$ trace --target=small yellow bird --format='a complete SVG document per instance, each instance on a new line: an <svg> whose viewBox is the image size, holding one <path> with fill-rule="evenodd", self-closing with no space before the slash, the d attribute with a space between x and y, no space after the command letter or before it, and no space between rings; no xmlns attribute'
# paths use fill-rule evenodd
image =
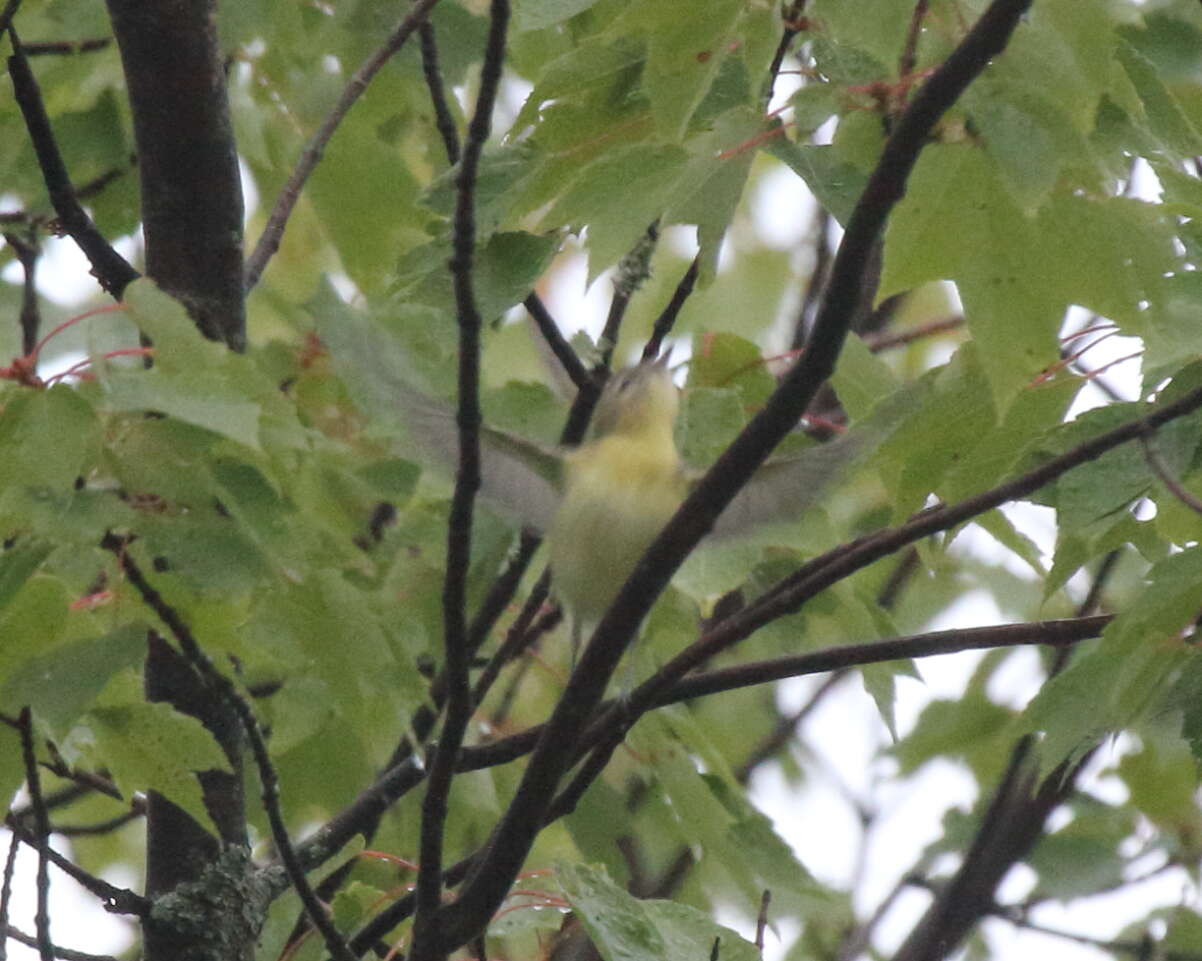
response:
<svg viewBox="0 0 1202 961"><path fill-rule="evenodd" d="M597 404L588 440L575 449L552 449L486 426L480 430L482 494L488 501L548 538L553 590L573 616L573 648L582 629L600 619L650 543L680 505L699 475L688 472L673 438L680 397L664 357L623 369L610 377ZM869 446L864 435L851 434L764 465L719 517L711 536L735 535L760 525L799 516ZM449 410L403 390L404 421L420 445L450 466L455 459L454 420Z"/></svg>

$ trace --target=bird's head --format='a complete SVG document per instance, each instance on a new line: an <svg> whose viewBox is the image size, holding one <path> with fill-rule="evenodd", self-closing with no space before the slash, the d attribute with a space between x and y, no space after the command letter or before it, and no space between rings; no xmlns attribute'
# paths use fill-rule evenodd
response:
<svg viewBox="0 0 1202 961"><path fill-rule="evenodd" d="M667 365L668 354L656 360L643 362L614 373L607 382L599 400L593 419L593 436L597 438L612 434L671 433L679 407L678 391Z"/></svg>

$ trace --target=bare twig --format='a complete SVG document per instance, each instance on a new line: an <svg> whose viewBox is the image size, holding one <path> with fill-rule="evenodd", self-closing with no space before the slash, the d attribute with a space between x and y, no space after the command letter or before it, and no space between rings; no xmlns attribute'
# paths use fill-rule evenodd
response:
<svg viewBox="0 0 1202 961"><path fill-rule="evenodd" d="M929 0L916 0L902 53L899 59L899 77L904 81L914 72L916 61L917 44L921 31L921 26L929 4Z"/></svg>
<svg viewBox="0 0 1202 961"><path fill-rule="evenodd" d="M29 794L35 828L34 843L37 854L35 928L38 951L42 961L53 961L54 952L50 934L50 920L48 908L49 890L49 879L47 851L49 847L50 826L48 813L43 802L40 779L34 744L32 717L29 706L24 706L19 714L19 727L27 790Z"/></svg>
<svg viewBox="0 0 1202 961"><path fill-rule="evenodd" d="M964 325L964 316L958 315L926 322L903 330L875 333L864 337L864 341L869 350L875 353L911 343L916 340L956 330Z"/></svg>
<svg viewBox="0 0 1202 961"><path fill-rule="evenodd" d="M658 356L664 339L673 327L681 309L693 291L699 272L699 254L693 260L678 284L669 302L653 324L652 333L645 346L642 355L643 360L653 359Z"/></svg>
<svg viewBox="0 0 1202 961"><path fill-rule="evenodd" d="M771 890L765 889L761 897L761 901L759 913L757 917L755 940L754 942L757 949L762 952L764 948L764 938L768 923L768 911L771 901Z"/></svg>
<svg viewBox="0 0 1202 961"><path fill-rule="evenodd" d="M90 262L93 274L107 293L118 300L126 286L140 275L102 236L79 202L52 131L39 88L15 32L10 26L8 31L13 44L13 53L7 61L16 101L22 113L50 199L62 228L74 241Z"/></svg>
<svg viewBox="0 0 1202 961"><path fill-rule="evenodd" d="M784 26L781 37L769 68L763 96L763 103L765 107L770 104L774 94L775 82L780 72L784 60L794 39L802 29L802 16L807 0L792 0L782 11L782 19Z"/></svg>
<svg viewBox="0 0 1202 961"><path fill-rule="evenodd" d="M10 837L9 848L0 885L0 932L7 928L12 889L12 881L14 876L17 856L21 840L13 833ZM0 941L0 959L4 957L3 941Z"/></svg>
<svg viewBox="0 0 1202 961"><path fill-rule="evenodd" d="M17 11L22 0L8 0L0 14L0 35L8 30Z"/></svg>
<svg viewBox="0 0 1202 961"><path fill-rule="evenodd" d="M93 954L62 947L52 944L53 956L64 961L118 961L113 956ZM38 947L37 938L27 934L10 925L0 923L0 934L17 941L30 947Z"/></svg>
<svg viewBox="0 0 1202 961"><path fill-rule="evenodd" d="M57 41L27 42L22 45L27 56L56 55L76 55L104 49L112 44L112 37L99 37L73 41Z"/></svg>
<svg viewBox="0 0 1202 961"><path fill-rule="evenodd" d="M26 239L14 233L3 233L4 240L12 247L23 270L22 295L22 303L19 316L19 321L22 333L22 353L26 356L33 354L38 342L40 323L40 313L38 304L36 282L36 273L41 250L38 244L35 230L31 228Z"/></svg>
<svg viewBox="0 0 1202 961"><path fill-rule="evenodd" d="M610 367L622 324L631 299L650 274L650 260L659 239L659 225L657 221L650 224L644 233L627 254L618 263L613 280L613 295L598 343L601 362L594 370L594 375Z"/></svg>
<svg viewBox="0 0 1202 961"><path fill-rule="evenodd" d="M237 715L249 739L261 780L263 806L268 817L273 839L288 876L315 928L321 933L329 951L339 961L355 961L349 949L332 923L308 882L287 833L281 812L279 782L256 717L248 702L239 694L233 683L215 667L179 614L148 581L129 553L127 540L109 533L102 541L102 547L114 553L126 577L145 603L168 628L189 661L213 689L226 699Z"/></svg>
<svg viewBox="0 0 1202 961"><path fill-rule="evenodd" d="M1023 929L1093 947L1112 954L1127 954L1139 959L1154 958L1158 961L1202 961L1202 951L1193 952L1161 947L1149 937L1141 940L1103 939L1051 927L1034 922L1023 915L1003 907L995 907L990 914Z"/></svg>
<svg viewBox="0 0 1202 961"><path fill-rule="evenodd" d="M48 860L100 900L105 910L111 913L145 917L151 912L151 902L132 891L112 885L82 869L50 847L46 848L46 856ZM5 818L5 826L24 843L31 847L36 847L35 837L18 821L10 815Z"/></svg>
<svg viewBox="0 0 1202 961"><path fill-rule="evenodd" d="M441 74L435 31L428 19L419 24L419 34L423 71L435 116L436 127L443 141L445 153L449 164L453 166L460 160L460 147L458 133L445 92Z"/></svg>
<svg viewBox="0 0 1202 961"><path fill-rule="evenodd" d="M257 283L268 262L279 248L288 220L306 182L322 157L325 147L344 118L385 63L401 49L410 36L426 19L437 0L416 0L410 10L385 41L354 73L337 102L306 145L288 181L276 201L263 232L246 265L245 274L245 289L249 292Z"/></svg>
<svg viewBox="0 0 1202 961"><path fill-rule="evenodd" d="M469 653L465 612L467 572L470 561L471 527L475 497L480 485L480 429L479 374L481 321L474 288L473 259L476 238L475 193L479 162L491 129L493 110L501 76L510 10L508 0L491 0L489 33L481 72L480 88L456 177L457 199L453 225L451 271L458 316L458 395L459 463L448 525L446 570L442 600L447 701L443 730L431 764L422 810L421 849L411 961L436 961L442 953L437 946L442 886L442 846L449 791L472 707L469 674Z"/></svg>
<svg viewBox="0 0 1202 961"><path fill-rule="evenodd" d="M592 385L591 375L563 335L541 299L536 293L530 293L522 303L533 320L548 347L579 392L591 389Z"/></svg>
<svg viewBox="0 0 1202 961"><path fill-rule="evenodd" d="M1202 501L1185 488L1173 474L1155 447L1154 438L1150 436L1146 436L1141 439L1146 461L1153 472L1167 490L1183 504L1195 512L1202 515Z"/></svg>

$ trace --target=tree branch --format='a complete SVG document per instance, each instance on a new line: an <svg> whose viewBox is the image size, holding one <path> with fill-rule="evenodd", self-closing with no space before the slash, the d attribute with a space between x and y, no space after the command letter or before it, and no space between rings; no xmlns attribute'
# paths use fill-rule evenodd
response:
<svg viewBox="0 0 1202 961"><path fill-rule="evenodd" d="M423 23L438 0L415 0L410 10L384 42L354 73L337 102L306 145L292 173L276 201L263 232L246 264L244 279L245 292L252 290L259 280L268 262L278 250L289 218L307 180L322 158L325 147L341 122L380 70L403 46L413 32Z"/></svg>
<svg viewBox="0 0 1202 961"><path fill-rule="evenodd" d="M674 325L681 309L693 291L699 273L700 255L696 255L692 261L676 287L670 300L653 324L652 333L647 342L642 353L642 360L650 360L658 356L663 341Z"/></svg>
<svg viewBox="0 0 1202 961"><path fill-rule="evenodd" d="M147 274L167 292L181 301L203 335L241 351L245 346L245 314L242 281L243 199L228 101L223 58L218 45L216 0L185 0L171 4L145 3L140 0L106 0L121 57L133 119L141 187L141 203Z"/></svg>
<svg viewBox="0 0 1202 961"><path fill-rule="evenodd" d="M53 957L66 961L118 961L113 956L93 954L52 945ZM0 934L17 941L30 947L38 947L38 939L23 932L13 926L0 923Z"/></svg>
<svg viewBox="0 0 1202 961"><path fill-rule="evenodd" d="M9 32L14 52L8 59L8 70L13 86L15 99L22 113L51 202L63 231L72 238L91 264L91 271L105 291L118 300L125 287L140 275L102 236L79 202L54 136L38 86L16 34L10 25Z"/></svg>
<svg viewBox="0 0 1202 961"><path fill-rule="evenodd" d="M32 720L30 708L26 706L21 709L19 717L19 729L27 788L35 825L34 844L37 853L35 926L37 946L42 961L53 961L54 952L50 934L50 919L48 911L49 881L47 852L49 848L50 822L43 800L33 737Z"/></svg>
<svg viewBox="0 0 1202 961"><path fill-rule="evenodd" d="M206 684L228 702L238 717L249 739L260 777L263 803L276 847L289 878L316 929L321 933L331 954L339 961L355 961L308 883L284 825L279 800L280 795L278 778L272 764L256 717L248 702L239 694L232 682L215 667L177 611L151 585L129 554L126 541L110 533L101 545L115 554L125 575L144 602L166 625L189 661L205 680Z"/></svg>
<svg viewBox="0 0 1202 961"><path fill-rule="evenodd" d="M692 675L659 694L655 702L634 712L629 701L608 701L600 705L592 722L573 734L572 764L590 750L589 768L594 775L604 768L601 755L622 741L619 731L626 731L645 710L769 681L846 669L854 666L972 650L1029 645L1067 646L1098 635L1110 617L1101 617L1025 623L932 633L836 647ZM354 807L390 804L421 780L423 775L418 765L409 763L388 773L335 821L328 823L309 840L322 851L334 852L353 835ZM491 744L464 748L459 759L459 771L477 770L507 763L531 752L545 735L548 725L543 723ZM410 915L413 907L412 897L390 905L353 937L352 948L362 950ZM567 813L586 784L580 780L555 799L544 824ZM477 867L489 850L488 845L444 872L448 883ZM301 847L304 854L310 841Z"/></svg>
<svg viewBox="0 0 1202 961"><path fill-rule="evenodd" d="M448 524L446 572L442 599L447 700L443 730L432 761L422 808L421 852L411 961L434 961L445 953L438 946L438 920L442 889L442 849L449 792L462 742L472 710L466 616L466 585L471 549L471 528L475 496L480 486L480 423L479 372L481 319L474 290L473 259L476 239L475 192L480 159L491 129L492 115L501 77L509 15L509 0L491 0L490 27L481 73L480 88L456 177L457 199L453 226L451 270L458 317L458 399L459 463Z"/></svg>
<svg viewBox="0 0 1202 961"><path fill-rule="evenodd" d="M46 847L47 860L65 873L100 900L105 910L111 913L128 915L144 918L150 914L152 902L132 891L112 885L82 869L50 847ZM36 838L10 814L5 820L6 827L25 844L36 848Z"/></svg>

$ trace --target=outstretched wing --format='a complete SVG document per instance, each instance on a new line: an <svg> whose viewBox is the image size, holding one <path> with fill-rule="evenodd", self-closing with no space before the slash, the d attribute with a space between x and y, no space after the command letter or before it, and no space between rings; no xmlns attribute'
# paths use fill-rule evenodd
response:
<svg viewBox="0 0 1202 961"><path fill-rule="evenodd" d="M819 500L834 483L847 474L874 450L878 442L867 434L849 433L832 441L809 448L797 455L771 460L764 464L740 491L716 521L711 537L728 537L746 533L759 526L796 519Z"/></svg>
<svg viewBox="0 0 1202 961"><path fill-rule="evenodd" d="M482 425L480 433L481 467L481 493L492 505L513 519L542 533L548 531L559 503L562 480L562 454L503 431ZM458 461L458 431L452 410L406 386L398 385L397 390L402 423L411 438L427 457L454 471Z"/></svg>
<svg viewBox="0 0 1202 961"><path fill-rule="evenodd" d="M881 402L851 430L836 439L807 449L799 454L770 460L758 470L717 520L711 536L721 537L742 534L760 525L796 519L812 506L836 483L870 458L923 403L929 389L925 381L896 390Z"/></svg>

